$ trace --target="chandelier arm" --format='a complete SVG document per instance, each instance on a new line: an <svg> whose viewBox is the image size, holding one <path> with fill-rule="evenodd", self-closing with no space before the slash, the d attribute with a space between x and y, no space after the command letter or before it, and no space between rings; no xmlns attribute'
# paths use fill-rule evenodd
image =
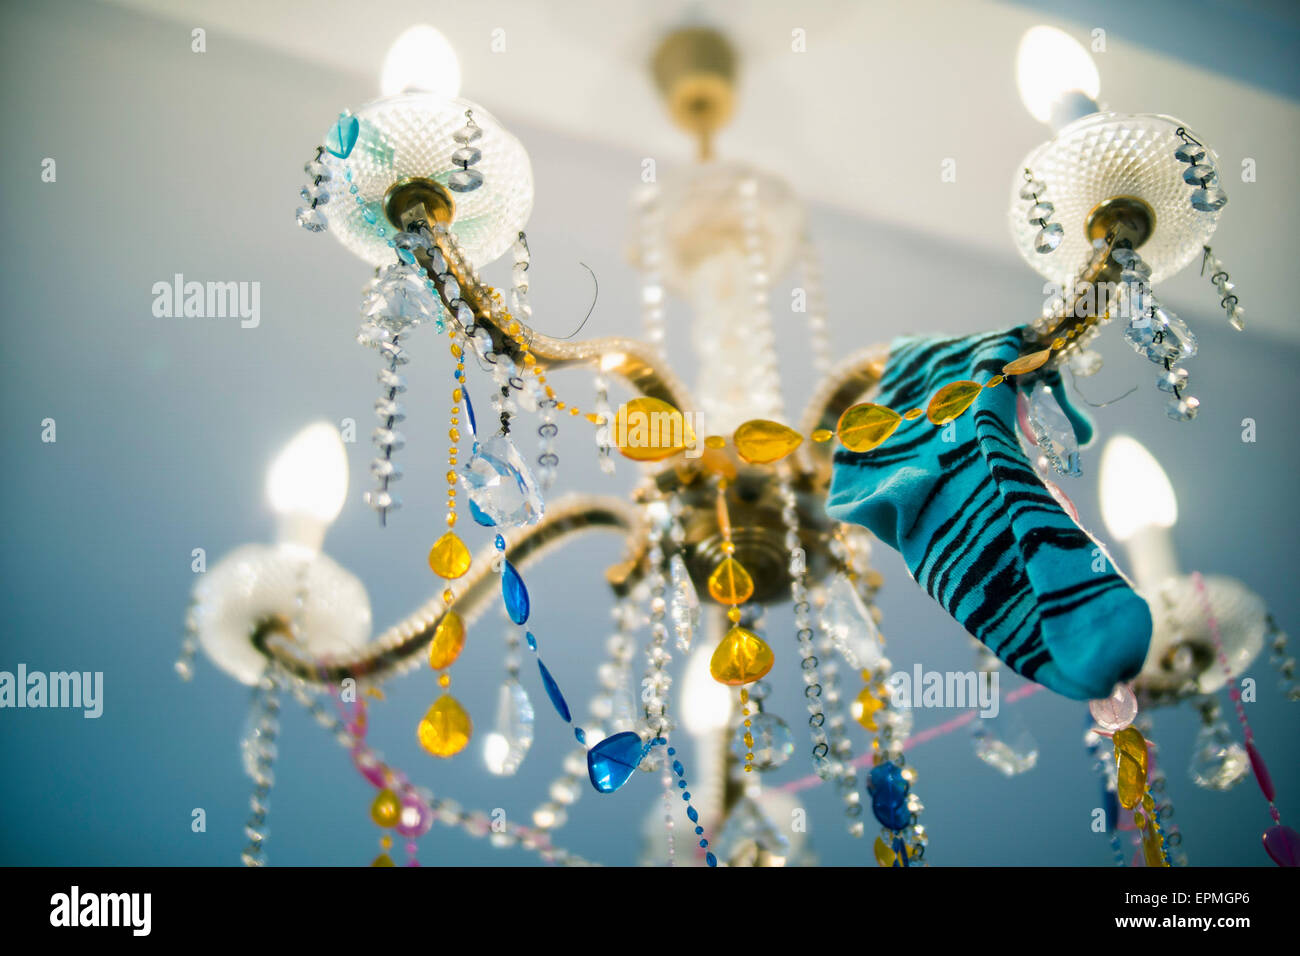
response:
<svg viewBox="0 0 1300 956"><path fill-rule="evenodd" d="M493 351L503 353L516 362L523 360L523 350L516 338L522 335L537 366L542 370L594 364L604 374L615 376L625 382L634 393L662 400L680 410L689 411L696 407L685 385L671 372L662 367L664 360L659 350L649 344L632 339L610 337L572 342L538 333L516 321L508 328L501 328L492 289L480 281L473 267L462 255L447 229L439 227L430 232L434 245L445 261L447 272L441 275L432 267L428 250L421 248L413 251L416 262L431 280L449 315L459 321L460 305L467 305L473 313L475 327L484 329L491 338ZM390 210L390 215L406 229L426 229L431 218L424 203L417 198L409 207ZM454 279L456 288L449 290L445 279L448 275Z"/></svg>
<svg viewBox="0 0 1300 956"><path fill-rule="evenodd" d="M323 659L309 658L289 637L289 627L281 620L261 622L250 637L255 648L287 673L312 685L333 685L346 678L382 681L419 666L421 656L448 610L439 594L355 653ZM577 533L594 530L610 530L623 533L634 547L646 540L638 531L640 518L633 505L616 498L592 496L572 496L556 502L538 525L514 533L502 532L507 539L506 558L517 567L526 567ZM461 579L462 591L451 607L470 624L485 608L497 589L497 576L492 567L496 549L487 547L476 556L467 575ZM628 560L639 565L641 556L630 555Z"/></svg>
<svg viewBox="0 0 1300 956"><path fill-rule="evenodd" d="M805 435L822 428L834 432L840 417L844 411L870 392L878 385L883 374L889 351L888 344L877 344L858 351L829 371L823 379L807 405L801 420L801 430ZM832 442L814 443L810 450L816 463L824 468L829 462L833 446Z"/></svg>

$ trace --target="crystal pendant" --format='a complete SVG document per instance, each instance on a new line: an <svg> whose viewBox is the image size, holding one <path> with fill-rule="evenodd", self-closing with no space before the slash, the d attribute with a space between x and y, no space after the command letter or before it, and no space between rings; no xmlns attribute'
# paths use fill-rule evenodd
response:
<svg viewBox="0 0 1300 956"><path fill-rule="evenodd" d="M1194 335L1183 320L1171 311L1163 307L1157 307L1152 316L1152 328L1159 333L1158 341L1146 350L1149 359L1162 365L1166 359L1172 362L1194 357L1198 350L1198 343Z"/></svg>
<svg viewBox="0 0 1300 956"><path fill-rule="evenodd" d="M351 153L359 137L359 121L357 117L345 112L340 115L327 134L324 143L326 150L340 159L346 159Z"/></svg>
<svg viewBox="0 0 1300 956"><path fill-rule="evenodd" d="M1035 249L1040 254L1048 254L1056 250L1064 239L1064 227L1059 223L1049 223L1042 228L1035 239Z"/></svg>
<svg viewBox="0 0 1300 956"><path fill-rule="evenodd" d="M827 590L827 601L821 616L821 623L836 649L848 665L856 671L874 670L882 656L881 638L873 616L853 584L843 573L838 573Z"/></svg>
<svg viewBox="0 0 1300 956"><path fill-rule="evenodd" d="M1194 783L1201 788L1219 791L1229 790L1244 779L1250 768L1247 754L1244 748L1233 740L1226 725L1221 720L1201 727L1196 737L1192 759L1189 765L1189 773Z"/></svg>
<svg viewBox="0 0 1300 956"><path fill-rule="evenodd" d="M535 524L543 517L544 501L540 487L530 468L508 435L498 434L484 441L474 441L472 455L459 469L460 480L474 506L497 526L509 528Z"/></svg>
<svg viewBox="0 0 1300 956"><path fill-rule="evenodd" d="M429 289L426 276L418 267L405 264L393 264L383 268L379 276L368 288L363 298L362 315L397 332L402 332L423 322L437 320L441 308L436 294Z"/></svg>
<svg viewBox="0 0 1300 956"><path fill-rule="evenodd" d="M776 714L761 712L751 718L749 727L740 726L732 738L732 751L741 763L749 762L757 770L763 771L777 768L783 765L794 752L795 746L793 735L787 724ZM752 747L746 743L744 734L748 731L753 741ZM752 753L752 759L746 761L746 755Z"/></svg>
<svg viewBox="0 0 1300 956"><path fill-rule="evenodd" d="M670 596L670 616L675 629L677 647L684 652L689 651L693 636L700 624L701 612L698 595L681 554L674 554L669 562L671 587Z"/></svg>
<svg viewBox="0 0 1300 956"><path fill-rule="evenodd" d="M1072 425L1056 398L1051 387L1040 381L1034 388L1028 404L1029 421L1038 445L1048 458L1057 473L1069 476L1081 475L1077 439Z"/></svg>
<svg viewBox="0 0 1300 956"><path fill-rule="evenodd" d="M1200 402L1196 397L1190 396L1181 399L1176 396L1170 398L1166 408L1166 413L1169 418L1176 421L1184 422L1193 420L1198 415Z"/></svg>
<svg viewBox="0 0 1300 956"><path fill-rule="evenodd" d="M1011 777L1027 772L1036 765L1038 756L1038 744L1019 716L1012 711L1000 710L997 715L989 718L977 718L973 734L976 757L1006 776Z"/></svg>
<svg viewBox="0 0 1300 956"><path fill-rule="evenodd" d="M499 776L510 776L516 773L528 752L534 739L534 710L525 689L515 679L510 679L502 684L498 694L498 706L494 731L485 736L484 757L488 771Z"/></svg>
<svg viewBox="0 0 1300 956"><path fill-rule="evenodd" d="M777 857L784 857L789 851L789 841L765 814L760 806L752 798L745 796L736 803L727 817L726 822L714 842L714 850L730 865L744 865L753 861L758 852Z"/></svg>
<svg viewBox="0 0 1300 956"><path fill-rule="evenodd" d="M327 227L327 221L322 211L315 207L299 207L296 212L297 222L301 227L311 232L323 232Z"/></svg>
<svg viewBox="0 0 1300 956"><path fill-rule="evenodd" d="M1220 188L1216 186L1205 186L1193 191L1191 201L1193 208L1202 212L1216 212L1224 207L1228 200L1226 193Z"/></svg>
<svg viewBox="0 0 1300 956"><path fill-rule="evenodd" d="M710 661L710 672L714 679L721 683L733 686L739 686L759 680L769 672L774 664L774 655L770 647L756 634L742 627L736 626L730 629L719 644Z"/></svg>

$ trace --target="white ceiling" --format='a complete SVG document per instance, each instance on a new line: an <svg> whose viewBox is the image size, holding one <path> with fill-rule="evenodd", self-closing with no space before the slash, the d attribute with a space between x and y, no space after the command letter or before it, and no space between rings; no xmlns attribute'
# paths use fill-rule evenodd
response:
<svg viewBox="0 0 1300 956"><path fill-rule="evenodd" d="M1053 22L1085 41L1094 25L1053 20L1025 6L979 0L908 0L904 2L731 3L666 0L653 5L587 0L539 3L492 0L267 3L260 0L115 0L125 6L208 31L210 53L226 34L249 40L357 76L357 104L377 92L379 66L390 43L406 26L423 21L436 25L459 51L464 93L508 122L513 118L669 162L690 157L691 144L666 120L645 67L658 35L683 22L708 22L729 32L742 56L741 97L736 117L718 141L719 154L745 159L786 177L806 199L1016 258L1006 226L1005 196L1021 158L1049 134L1021 108L1012 66L1019 36L1035 22ZM1300 105L1276 93L1125 41L1117 22L1098 61L1104 104L1123 111L1170 113L1184 120L1218 150L1230 199L1214 244L1239 286L1253 331L1300 340L1289 306L1288 284L1300 198L1293 174L1300 148ZM1175 304L1192 296L1203 306L1212 292L1190 269L1163 287ZM1242 184L1236 171L1246 157L1256 160L1258 182ZM940 163L955 158L957 182L941 182ZM806 53L791 51L794 29L806 31ZM1226 57L1251 56L1238 33ZM538 183L539 189L582 189L575 183ZM505 38L505 52L492 52L493 35Z"/></svg>

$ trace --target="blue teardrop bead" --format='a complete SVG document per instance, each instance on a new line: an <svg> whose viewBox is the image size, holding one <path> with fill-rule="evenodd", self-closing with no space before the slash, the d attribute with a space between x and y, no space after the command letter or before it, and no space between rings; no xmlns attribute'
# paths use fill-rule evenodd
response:
<svg viewBox="0 0 1300 956"><path fill-rule="evenodd" d="M504 561L502 572L502 593L507 612L510 618L515 624L522 625L528 620L530 609L529 595L522 579L509 561Z"/></svg>
<svg viewBox="0 0 1300 956"><path fill-rule="evenodd" d="M331 127L326 137L324 146L330 153L339 158L346 159L352 151L357 141L359 134L359 122L357 118L344 112Z"/></svg>
<svg viewBox="0 0 1300 956"><path fill-rule="evenodd" d="M675 760L672 765L673 770L679 777L684 776L684 767L680 761Z"/></svg>
<svg viewBox="0 0 1300 956"><path fill-rule="evenodd" d="M911 814L907 807L907 795L911 784L903 777L901 768L891 762L887 761L872 768L868 780L868 790L871 796L873 814L883 827L893 830L901 830L910 824Z"/></svg>
<svg viewBox="0 0 1300 956"><path fill-rule="evenodd" d="M715 856L711 851L706 854L706 862L707 866L712 867L717 867L717 861Z"/></svg>
<svg viewBox="0 0 1300 956"><path fill-rule="evenodd" d="M687 814L692 823L698 822L698 811L693 806L687 807Z"/></svg>
<svg viewBox="0 0 1300 956"><path fill-rule="evenodd" d="M537 649L537 641L534 635L530 631L526 633L526 641L529 649L536 653Z"/></svg>
<svg viewBox="0 0 1300 956"><path fill-rule="evenodd" d="M571 713L560 689L543 662L539 659L538 664L541 677L548 696L559 715L567 722L571 722Z"/></svg>
<svg viewBox="0 0 1300 956"><path fill-rule="evenodd" d="M586 739L585 731L581 727L576 727L574 731L576 740L580 743L585 745Z"/></svg>
<svg viewBox="0 0 1300 956"><path fill-rule="evenodd" d="M470 497L469 502L471 515L474 521L481 526L486 527L491 527L495 526L495 522L479 508L477 504Z"/></svg>
<svg viewBox="0 0 1300 956"><path fill-rule="evenodd" d="M501 534L497 534L494 540L494 546L499 551L504 551L506 547L506 543L504 538Z"/></svg>
<svg viewBox="0 0 1300 956"><path fill-rule="evenodd" d="M635 732L625 731L611 736L598 743L588 751L587 758L589 777L596 790L601 793L611 793L621 788L636 770L648 749Z"/></svg>

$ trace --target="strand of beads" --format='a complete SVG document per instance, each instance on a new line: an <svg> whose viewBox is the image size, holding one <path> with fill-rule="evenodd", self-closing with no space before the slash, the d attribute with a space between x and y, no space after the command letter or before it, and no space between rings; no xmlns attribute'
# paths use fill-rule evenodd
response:
<svg viewBox="0 0 1300 956"><path fill-rule="evenodd" d="M1278 626L1270 615L1267 619L1267 635L1270 648L1270 664L1278 671L1280 678L1279 689L1288 701L1300 701L1300 684L1296 678L1296 662L1294 657L1287 656L1288 636Z"/></svg>
<svg viewBox="0 0 1300 956"><path fill-rule="evenodd" d="M704 827L700 824L698 811L693 804L691 795L685 775L685 769L680 759L676 759L676 749L671 746L666 746L667 757L672 760L672 771L678 777L677 785L681 791L681 798L685 802L688 819L695 825L695 833L699 838L697 846L705 851L705 859L707 867L717 867L717 861L713 852L708 849L709 841L705 835ZM658 742L667 745L667 738L661 738Z"/></svg>
<svg viewBox="0 0 1300 956"><path fill-rule="evenodd" d="M1220 305L1226 312L1230 325L1238 331L1244 331L1244 309L1239 303L1235 285L1231 280L1221 261L1212 252L1211 247L1204 245L1201 275L1207 275L1220 295Z"/></svg>
<svg viewBox="0 0 1300 956"><path fill-rule="evenodd" d="M617 628L605 644L609 658L599 669L599 677L606 693L591 700L589 710L589 723L594 724L609 719L611 731L620 732L635 729L628 688L630 665L636 651L636 642L633 636L640 614L635 599L630 596L615 604L612 613ZM549 799L534 810L532 820L541 829L550 830L562 827L567 820L567 808L578 801L583 790L580 784L587 777L586 746L580 744L562 760L562 775L553 780L548 790Z"/></svg>
<svg viewBox="0 0 1300 956"><path fill-rule="evenodd" d="M724 478L718 482L716 502L717 520L722 539L721 550L725 556L710 575L707 583L711 598L727 607L727 617L731 625L710 659L710 673L715 680L725 685L738 687L742 722L741 736L747 748L744 758L744 772L749 773L754 770L752 723L747 685L762 679L774 666L774 654L765 641L750 629L742 626L742 605L754 595L754 585L751 575L736 557L726 493L727 484Z"/></svg>
<svg viewBox="0 0 1300 956"><path fill-rule="evenodd" d="M612 423L614 419L614 413L609 401L607 381L603 375L597 375L594 380L596 398L594 412L601 422L595 433L598 466L603 474L610 475L615 474L615 462L612 454L614 447L612 439Z"/></svg>
<svg viewBox="0 0 1300 956"><path fill-rule="evenodd" d="M810 237L805 233L800 240L798 254L803 286L803 308L806 314L810 349L814 371L821 376L830 371L832 363L821 265Z"/></svg>
<svg viewBox="0 0 1300 956"><path fill-rule="evenodd" d="M327 227L327 220L319 207L326 205L330 199L328 185L331 175L329 168L321 159L325 151L325 146L318 146L314 157L305 165L304 170L312 181L300 190L301 198L310 204L305 207L299 207L296 211L296 220L300 226L310 232L316 233L323 232Z"/></svg>
<svg viewBox="0 0 1300 956"><path fill-rule="evenodd" d="M661 782L663 790L663 802L667 865L669 867L676 867L676 861L674 805L672 797L674 793L673 782L673 775L666 759L662 767Z"/></svg>
<svg viewBox="0 0 1300 956"><path fill-rule="evenodd" d="M266 824L269 807L269 795L274 782L273 764L278 753L276 742L279 731L279 702L280 680L278 671L273 667L268 667L255 684L250 704L249 725L248 733L243 742L244 768L255 784L250 799L250 812L244 831L249 841L241 855L241 860L247 867L260 867L266 864L264 845L268 832Z"/></svg>
<svg viewBox="0 0 1300 956"><path fill-rule="evenodd" d="M531 747L534 737L534 709L526 691L520 682L520 642L518 630L512 625L505 629L506 650L504 660L506 676L498 692L497 718L494 730L485 739L483 753L488 771L499 776L512 776L517 772Z"/></svg>
<svg viewBox="0 0 1300 956"><path fill-rule="evenodd" d="M790 579L802 675L809 714L808 724L812 741L811 753L814 770L821 779L829 781L837 777L837 771L830 757L830 744L825 728L826 719L821 702L822 689L818 672L819 664L814 643L814 630L804 564L792 559ZM791 551L801 548L796 497L786 474L783 470L778 475L777 490L783 506L782 518L786 528L786 546Z"/></svg>
<svg viewBox="0 0 1300 956"><path fill-rule="evenodd" d="M1263 844L1270 857L1280 866L1292 867L1300 865L1300 834L1295 829L1282 824L1280 813L1276 805L1276 793L1270 773L1257 747L1252 729L1248 720L1243 702L1224 649L1219 622L1211 604L1204 580L1199 572L1194 572L1192 577L1215 647L1218 660L1226 675L1229 691L1244 737L1246 750L1255 779L1268 804L1273 825L1263 833Z"/></svg>
<svg viewBox="0 0 1300 956"><path fill-rule="evenodd" d="M1030 205L1027 215L1028 222L1039 227L1040 231L1035 241L1035 249L1040 254L1050 254L1059 247L1064 237L1064 227L1059 223L1048 222L1054 211L1054 205L1040 198L1046 188L1044 183L1036 179L1030 169L1026 168L1023 172L1025 182L1019 193L1021 199L1028 201Z"/></svg>
<svg viewBox="0 0 1300 956"><path fill-rule="evenodd" d="M1114 759L1110 750L1103 746L1103 736L1090 726L1084 735L1084 745L1093 760L1092 767L1101 779L1102 812L1115 867L1125 866L1125 856L1118 834L1119 813L1120 809L1116 789Z"/></svg>
<svg viewBox="0 0 1300 956"><path fill-rule="evenodd" d="M665 620L667 604L665 598L667 584L664 573L664 540L668 533L668 516L666 503L657 500L648 506L652 530L647 557L650 637L646 650L646 669L640 685L643 716L640 731L645 739L667 736L673 727L667 715L667 702L673 679L666 669L673 657L667 646L668 629Z"/></svg>
<svg viewBox="0 0 1300 956"><path fill-rule="evenodd" d="M1150 714L1144 714L1139 718L1138 723L1147 739L1150 762L1148 780L1154 803L1151 811L1159 829L1163 858L1169 866L1185 866L1187 862L1185 854L1181 852L1182 837L1179 826L1174 822L1174 811L1172 800L1166 792L1167 776L1158 758L1159 746L1152 738Z"/></svg>
<svg viewBox="0 0 1300 956"><path fill-rule="evenodd" d="M662 349L665 337L665 294L661 279L663 254L662 247L663 214L660 207L658 186L654 183L646 183L637 197L637 209L641 278L641 310L645 339L657 349Z"/></svg>
<svg viewBox="0 0 1300 956"><path fill-rule="evenodd" d="M1208 153L1204 146L1192 137L1185 128L1179 127L1175 132L1182 142L1175 150L1174 157L1189 167L1183 173L1183 181L1194 189L1189 200L1193 208L1201 212L1218 212L1228 203L1228 197L1220 186L1217 169L1208 160Z"/></svg>
<svg viewBox="0 0 1300 956"><path fill-rule="evenodd" d="M174 665L175 670L182 681L190 682L194 673L194 665L197 655L198 645L197 622L197 601L192 595L185 614L184 636L182 641L180 653Z"/></svg>
<svg viewBox="0 0 1300 956"><path fill-rule="evenodd" d="M438 684L443 691L417 726L417 736L422 748L432 755L442 758L454 756L467 746L474 730L471 718L456 698L445 692L451 678L445 671L460 655L465 643L466 629L463 620L453 607L455 594L449 583L467 574L471 564L471 553L454 529L457 522L456 501L457 466L461 434L459 429L461 406L466 394L464 386L464 353L457 341L457 331L452 329L450 349L455 365L448 435L450 443L448 451L446 532L432 545L428 559L431 570L446 582L442 594L444 609L429 648L429 663L432 670L439 671Z"/></svg>
<svg viewBox="0 0 1300 956"><path fill-rule="evenodd" d="M1113 258L1122 266L1121 281L1116 303L1119 313L1130 321L1125 331L1125 338L1136 351L1164 369L1156 384L1161 390L1172 394L1166 409L1168 417L1176 421L1189 421L1196 417L1201 402L1194 397L1184 395L1189 373L1176 364L1198 353L1197 339L1183 320L1159 302L1148 284L1151 270L1134 250L1121 248L1114 251Z"/></svg>
<svg viewBox="0 0 1300 956"><path fill-rule="evenodd" d="M1130 725L1115 732L1112 737L1116 761L1117 795L1122 808L1133 811L1134 821L1138 829L1141 852L1147 866L1154 867L1169 866L1169 861L1152 794L1148 784L1148 772L1150 756L1146 739L1137 727Z"/></svg>
<svg viewBox="0 0 1300 956"><path fill-rule="evenodd" d="M474 191L483 185L484 178L481 172L471 168L481 160L481 151L474 144L482 138L483 130L473 121L472 110L466 109L466 125L452 133L453 139L458 145L451 157L453 163L460 167L448 176L447 184L450 189L459 193L466 193Z"/></svg>
<svg viewBox="0 0 1300 956"><path fill-rule="evenodd" d="M400 782L399 789L403 790L404 818L411 814L409 799L427 811L428 822L459 829L469 835L480 838L490 835L492 845L497 848L506 848L517 845L540 855L544 862L567 866L581 866L592 865L586 860L550 843L546 833L503 821L504 829L496 829L486 814L477 811L465 812L455 801L435 798L427 788L406 783L406 775L384 763L382 756L352 734L340 719L321 704L319 697L312 694L304 681L297 680L290 686L295 698L322 727L345 749L349 751L358 769L366 779L379 789Z"/></svg>

